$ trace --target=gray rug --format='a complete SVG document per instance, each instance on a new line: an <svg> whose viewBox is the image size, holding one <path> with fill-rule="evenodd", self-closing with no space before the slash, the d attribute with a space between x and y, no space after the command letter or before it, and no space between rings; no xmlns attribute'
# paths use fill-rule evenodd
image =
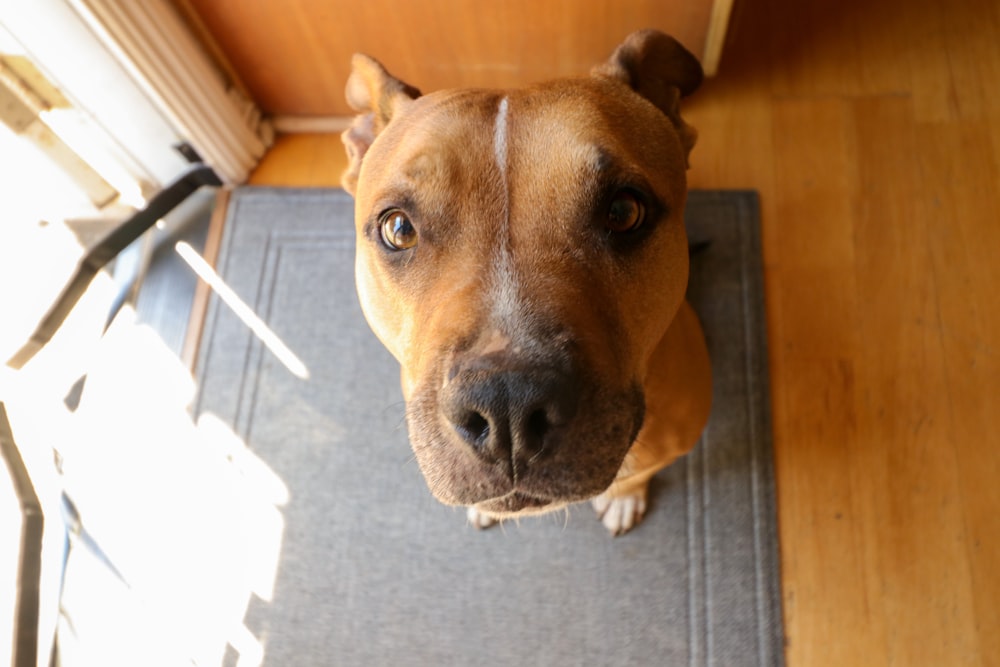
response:
<svg viewBox="0 0 1000 667"><path fill-rule="evenodd" d="M197 411L221 416L290 488L290 499L282 508L285 525L276 583L270 601L254 599L245 619L247 628L263 643L265 665L781 665L783 652L757 198L752 192L692 192L687 209L691 243L709 242L693 256L689 295L705 326L713 360L715 388L713 415L702 440L691 454L653 479L651 510L640 527L623 538L611 539L588 506L479 532L466 525L463 511L440 506L428 492L408 445L396 364L366 328L354 290L352 200L341 191L243 188L232 197L219 265L221 275L308 368L308 380L294 376L227 307L214 300L207 321L199 370L201 391Z"/></svg>

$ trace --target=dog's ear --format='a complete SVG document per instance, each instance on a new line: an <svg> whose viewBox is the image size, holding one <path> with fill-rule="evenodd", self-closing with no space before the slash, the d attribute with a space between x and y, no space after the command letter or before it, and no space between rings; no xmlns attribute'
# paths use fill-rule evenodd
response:
<svg viewBox="0 0 1000 667"><path fill-rule="evenodd" d="M347 83L345 92L348 103L358 113L351 126L341 136L348 156L348 168L342 176L342 185L349 193L354 194L361 165L365 154L377 135L381 132L403 105L421 95L419 90L395 78L376 60L363 54L355 54L352 59L352 71Z"/></svg>
<svg viewBox="0 0 1000 667"><path fill-rule="evenodd" d="M691 94L699 87L703 79L703 72L699 61L674 38L655 30L642 30L630 34L622 44L618 46L609 59L591 70L591 75L613 78L620 80L651 102L667 115L676 128L686 152L690 153L697 139L697 132L680 117L679 103L681 98Z"/></svg>

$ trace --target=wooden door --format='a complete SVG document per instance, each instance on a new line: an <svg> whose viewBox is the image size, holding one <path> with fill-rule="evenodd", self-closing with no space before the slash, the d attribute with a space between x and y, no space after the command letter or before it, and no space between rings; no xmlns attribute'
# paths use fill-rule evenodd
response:
<svg viewBox="0 0 1000 667"><path fill-rule="evenodd" d="M628 32L650 26L674 35L713 70L731 0L287 0L280 2L233 0L177 0L196 14L259 106L271 115L338 116L351 114L343 95L352 53L362 51L379 59L395 75L426 91L458 86L509 87L563 75L583 74L609 54Z"/></svg>

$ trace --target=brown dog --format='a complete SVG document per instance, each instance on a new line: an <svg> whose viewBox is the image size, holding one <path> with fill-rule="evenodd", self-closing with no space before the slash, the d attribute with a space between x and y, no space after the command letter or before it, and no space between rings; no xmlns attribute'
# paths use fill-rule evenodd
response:
<svg viewBox="0 0 1000 667"><path fill-rule="evenodd" d="M688 250L683 216L686 193L686 159L697 135L679 116L678 101L699 86L703 74L697 60L672 38L655 31L634 32L591 76L550 82L519 90L450 89L425 95L393 77L374 59L356 54L347 88L347 100L360 114L343 138L351 161L342 183L356 197L357 287L366 318L379 339L400 362L410 438L418 463L434 496L446 504L468 506L471 521L482 528L502 518L547 512L589 498L613 535L628 531L644 515L649 478L694 446L706 422L711 399L710 365L699 321L684 298L688 275Z"/></svg>

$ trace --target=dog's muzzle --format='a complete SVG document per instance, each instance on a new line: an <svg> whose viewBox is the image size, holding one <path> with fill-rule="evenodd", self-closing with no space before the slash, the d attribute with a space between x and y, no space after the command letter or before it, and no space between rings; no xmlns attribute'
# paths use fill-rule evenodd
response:
<svg viewBox="0 0 1000 667"><path fill-rule="evenodd" d="M411 439L417 459L433 494L447 504L473 505L496 514L535 513L591 497L607 489L641 426L644 402L638 383L620 392L610 392L566 362L523 358L503 352L453 358L440 383L426 383L414 397L408 408Z"/></svg>

